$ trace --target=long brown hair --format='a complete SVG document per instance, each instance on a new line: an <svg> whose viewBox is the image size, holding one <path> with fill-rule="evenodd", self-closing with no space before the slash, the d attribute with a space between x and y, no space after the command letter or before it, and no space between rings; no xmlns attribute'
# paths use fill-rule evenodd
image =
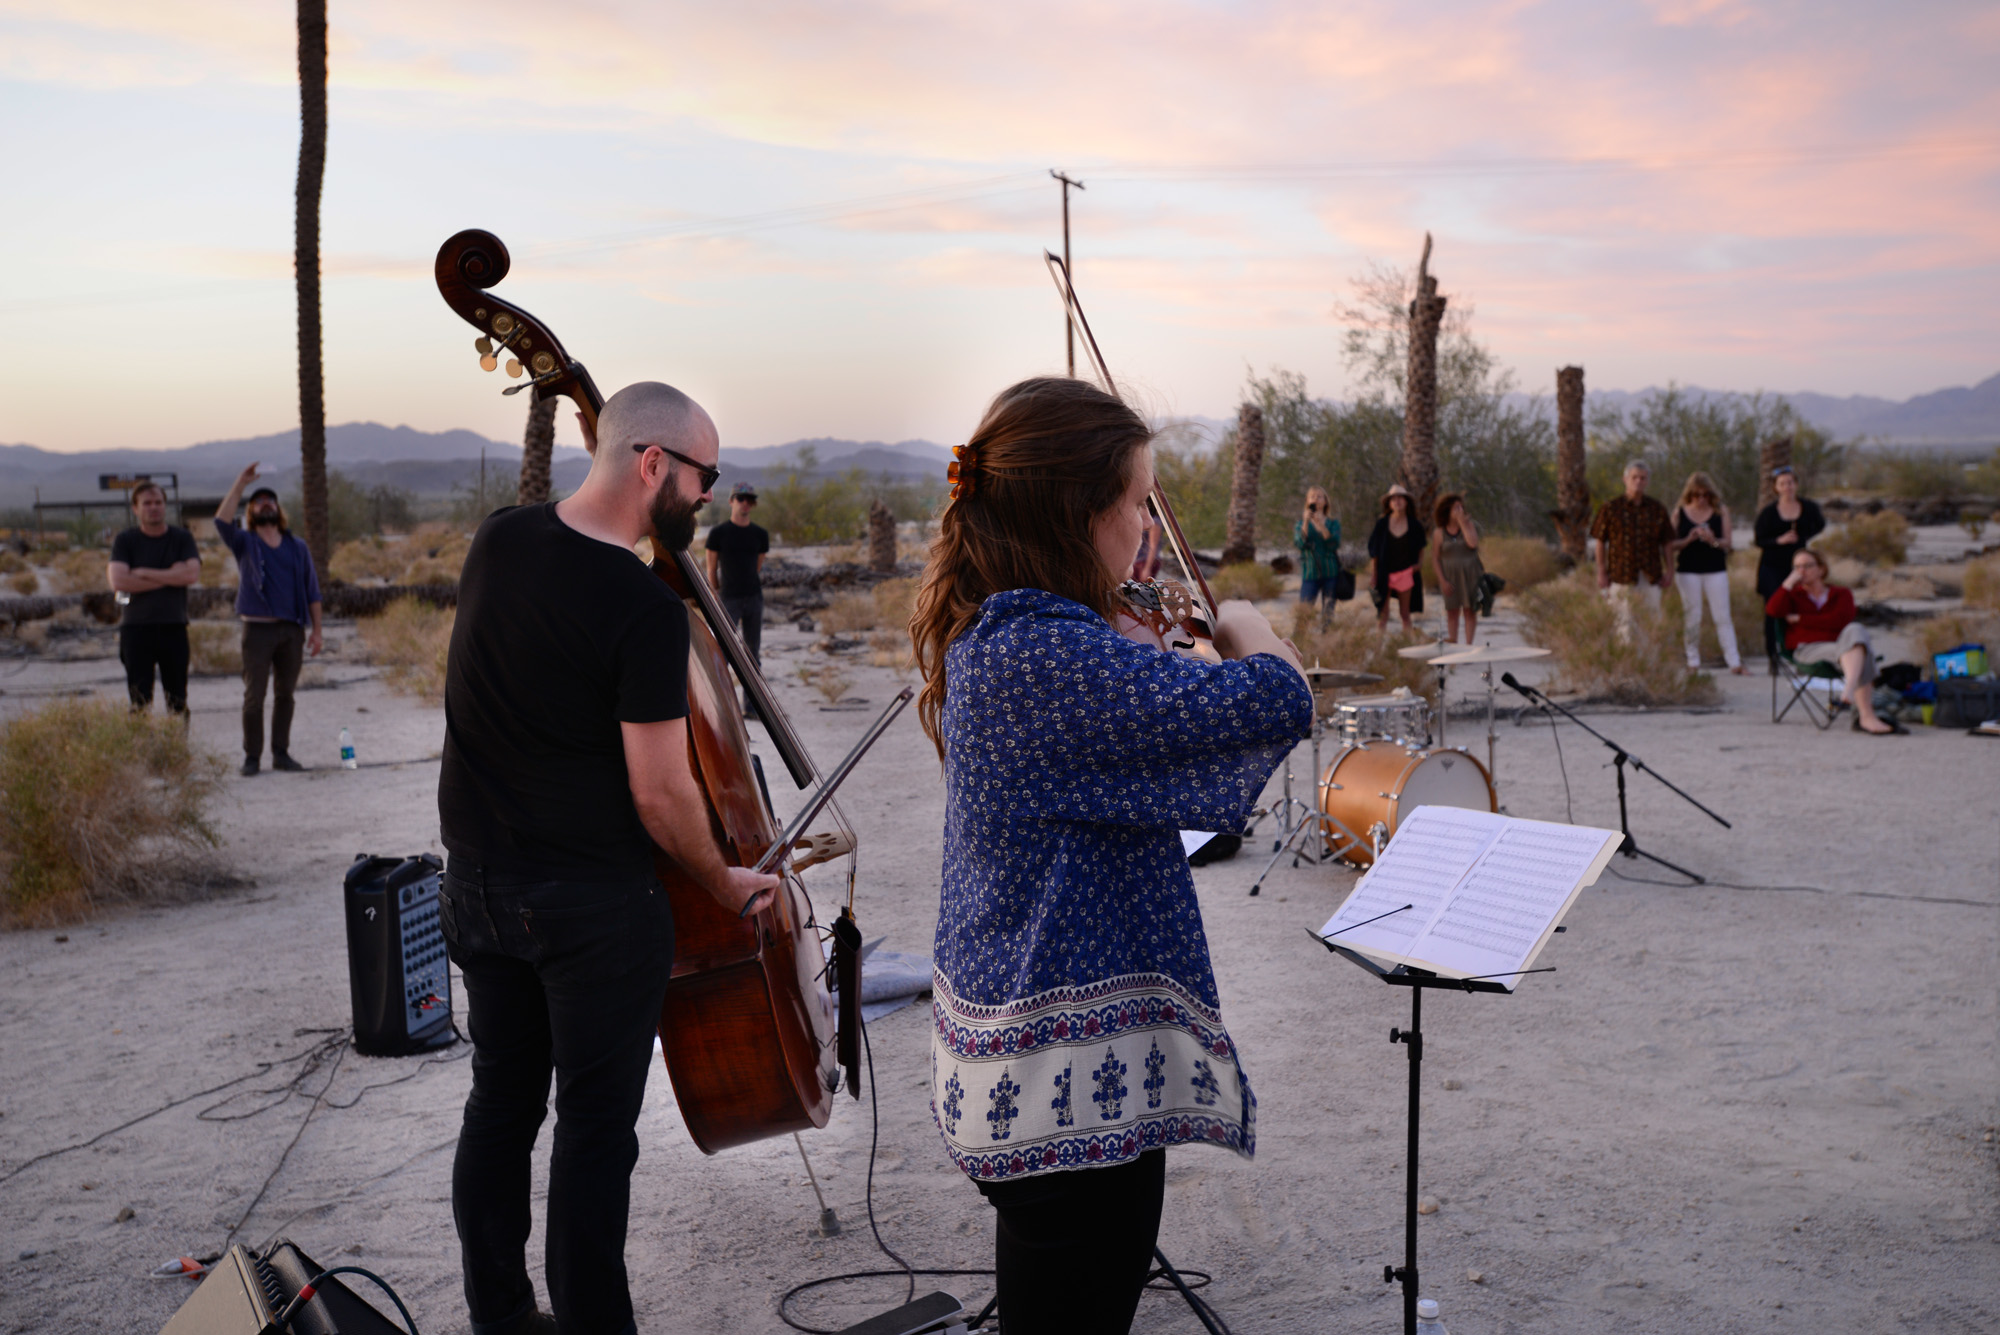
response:
<svg viewBox="0 0 2000 1335"><path fill-rule="evenodd" d="M945 507L917 596L910 627L916 663L926 682L917 702L921 724L943 758L941 719L946 687L945 654L952 642L972 625L989 595L1019 588L1038 588L1072 600L1109 617L1117 572L1106 571L1093 539L1094 520L1115 507L1130 484L1135 458L1152 437L1144 421L1120 400L1081 380L1048 377L1025 380L998 394L963 450L960 462L966 492Z"/></svg>

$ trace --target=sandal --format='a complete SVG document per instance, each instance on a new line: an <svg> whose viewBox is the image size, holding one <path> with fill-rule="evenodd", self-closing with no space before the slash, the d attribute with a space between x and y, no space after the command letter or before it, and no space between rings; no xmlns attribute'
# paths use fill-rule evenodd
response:
<svg viewBox="0 0 2000 1335"><path fill-rule="evenodd" d="M1858 713L1852 721L1851 727L1853 731L1873 736L1908 735L1908 730L1893 720L1881 720L1889 725L1886 731L1877 733L1863 726Z"/></svg>

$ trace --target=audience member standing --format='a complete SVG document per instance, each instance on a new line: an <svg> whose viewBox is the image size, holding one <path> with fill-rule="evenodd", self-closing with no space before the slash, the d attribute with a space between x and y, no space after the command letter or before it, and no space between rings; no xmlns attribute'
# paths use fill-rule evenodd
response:
<svg viewBox="0 0 2000 1335"><path fill-rule="evenodd" d="M156 668L168 712L188 718L187 687L190 661L187 588L199 582L200 556L190 531L167 523L165 493L158 484L146 481L133 489L130 500L138 524L119 533L113 542L108 570L110 588L129 597L123 610L119 639L120 657L126 672L128 693L134 713L150 710Z"/></svg>
<svg viewBox="0 0 2000 1335"><path fill-rule="evenodd" d="M1700 668L1700 630L1702 605L1705 599L1728 669L1732 674L1743 675L1730 606L1728 556L1733 548L1731 515L1708 474L1698 470L1689 476L1671 517L1674 524L1675 578L1683 608L1685 651L1689 670Z"/></svg>
<svg viewBox="0 0 2000 1335"><path fill-rule="evenodd" d="M1404 633L1413 632L1412 614L1423 612L1420 562L1427 539L1423 524L1411 513L1412 495L1400 484L1395 485L1384 495L1380 516L1369 538L1368 550L1373 563L1374 600L1378 611L1378 630L1386 629L1390 599L1396 601Z"/></svg>
<svg viewBox="0 0 2000 1335"><path fill-rule="evenodd" d="M1294 528L1294 546L1300 552L1302 579L1299 600L1302 604L1322 604L1322 616L1333 610L1337 595L1337 584L1341 569L1340 556L1341 524L1332 514L1329 495L1321 487L1313 486L1307 491L1303 515Z"/></svg>
<svg viewBox="0 0 2000 1335"><path fill-rule="evenodd" d="M1465 632L1463 643L1472 644L1475 638L1479 603L1479 583L1485 572L1478 552L1479 535L1459 493L1442 496L1437 503L1434 516L1439 540L1433 551L1434 568L1444 599L1448 642L1456 642L1462 613Z"/></svg>
<svg viewBox="0 0 2000 1335"><path fill-rule="evenodd" d="M752 483L737 483L731 491L729 518L711 528L706 541L706 572L711 585L716 585L725 611L736 626L753 660L761 666L761 633L764 610L760 571L770 547L769 533L749 518L759 499ZM754 704L746 695L745 712L755 716Z"/></svg>
<svg viewBox="0 0 2000 1335"><path fill-rule="evenodd" d="M276 492L266 485L251 492L246 507L249 530L233 522L242 491L257 475L259 464L253 462L241 472L216 510L215 528L238 562L239 583L236 609L243 624L242 654L245 691L242 715L245 758L240 772L247 777L258 773L264 741L263 704L268 683L273 693L270 734L273 769L296 772L306 768L289 755L295 689L306 655L317 656L322 647L321 595L313 560L305 542L291 534Z"/></svg>
<svg viewBox="0 0 2000 1335"><path fill-rule="evenodd" d="M1650 472L1645 463L1635 460L1627 464L1623 474L1624 493L1601 506L1592 520L1590 536L1597 540L1596 584L1618 609L1618 633L1621 640L1630 638L1630 604L1635 598L1657 612L1662 591L1671 578L1671 554L1674 530L1665 507L1646 493Z"/></svg>
<svg viewBox="0 0 2000 1335"><path fill-rule="evenodd" d="M1789 577L1795 555L1826 528L1826 520L1817 504L1800 496L1797 476L1789 464L1773 469L1773 483L1778 498L1756 515L1753 532L1754 541L1760 552L1756 586L1760 598L1768 600ZM1776 672L1776 658L1781 641L1783 622L1768 615L1765 620L1765 650L1773 676Z"/></svg>

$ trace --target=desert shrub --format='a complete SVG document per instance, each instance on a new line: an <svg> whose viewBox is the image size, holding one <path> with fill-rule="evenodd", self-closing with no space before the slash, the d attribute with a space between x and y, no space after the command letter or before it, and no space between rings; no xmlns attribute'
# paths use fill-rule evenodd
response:
<svg viewBox="0 0 2000 1335"><path fill-rule="evenodd" d="M181 719L131 712L125 705L68 700L19 717L0 728L0 918L11 927L43 925L82 917L111 900L160 894L181 887L195 857L218 842L203 813L219 779L220 765L194 750Z"/></svg>
<svg viewBox="0 0 2000 1335"><path fill-rule="evenodd" d="M12 575L29 569L28 564L17 552L6 549L0 549L0 574Z"/></svg>
<svg viewBox="0 0 2000 1335"><path fill-rule="evenodd" d="M216 588L234 587L238 582L238 574L233 556L224 547L204 545L198 548L201 563L200 586Z"/></svg>
<svg viewBox="0 0 2000 1335"><path fill-rule="evenodd" d="M1382 683L1365 688L1367 694L1388 693L1401 686L1435 700L1435 674L1426 661L1401 658L1396 651L1408 645L1425 641L1422 634L1407 638L1398 631L1386 637L1379 633L1371 606L1360 599L1337 605L1334 615L1323 628L1314 608L1302 605L1295 608L1290 639L1299 650L1304 664L1371 672L1383 677Z"/></svg>
<svg viewBox="0 0 2000 1335"><path fill-rule="evenodd" d="M2000 611L2000 558L1969 563L1963 582L1963 595L1968 606Z"/></svg>
<svg viewBox="0 0 2000 1335"><path fill-rule="evenodd" d="M1211 590L1218 600L1233 599L1245 599L1254 602L1276 598L1282 590L1282 578L1267 566L1253 561L1224 566L1207 580Z"/></svg>
<svg viewBox="0 0 2000 1335"><path fill-rule="evenodd" d="M913 646L906 629L880 629L868 635L869 661L872 666L891 668L900 674L914 668Z"/></svg>
<svg viewBox="0 0 2000 1335"><path fill-rule="evenodd" d="M1835 557L1849 557L1868 564L1895 565L1904 561L1909 545L1909 524L1900 514L1886 510L1873 515L1857 515L1841 528L1821 538L1817 546L1822 552Z"/></svg>
<svg viewBox="0 0 2000 1335"><path fill-rule="evenodd" d="M1985 529L1992 517L1991 513L1984 508L1968 507L1961 508L1958 518L1959 524L1973 542L1981 541Z"/></svg>
<svg viewBox="0 0 2000 1335"><path fill-rule="evenodd" d="M386 668L385 678L393 688L417 696L430 704L442 702L447 658L455 613L406 596L391 603L380 615L359 621L357 628L372 663Z"/></svg>
<svg viewBox="0 0 2000 1335"><path fill-rule="evenodd" d="M1650 610L1635 600L1630 606L1630 633L1620 637L1618 611L1597 588L1589 572L1579 571L1526 591L1520 599L1525 641L1553 651L1558 687L1622 704L1645 705L1712 703L1719 697L1712 678L1686 670L1677 618Z"/></svg>
<svg viewBox="0 0 2000 1335"><path fill-rule="evenodd" d="M107 569L109 557L106 551L92 547L84 547L62 553L50 561L51 578L50 583L55 593L83 593L108 589Z"/></svg>
<svg viewBox="0 0 2000 1335"><path fill-rule="evenodd" d="M1757 595L1754 567L1749 569L1732 568L1729 573L1729 614L1742 660L1747 663L1755 660L1762 651L1763 639L1764 600ZM1719 635L1705 607L1701 621L1699 652L1705 662L1714 662L1722 659ZM1685 647L1683 607L1677 587L1669 587L1663 598L1662 613L1669 626L1679 630L1678 640Z"/></svg>
<svg viewBox="0 0 2000 1335"><path fill-rule="evenodd" d="M853 682L839 662L831 661L816 664L802 659L795 666L794 670L801 683L818 692L829 705L837 705Z"/></svg>
<svg viewBox="0 0 2000 1335"><path fill-rule="evenodd" d="M898 578L883 581L874 586L873 594L879 625L905 635L913 615L919 581L912 578Z"/></svg>
<svg viewBox="0 0 2000 1335"><path fill-rule="evenodd" d="M833 595L825 608L817 613L815 619L817 629L824 634L852 633L876 629L879 619L877 603L871 592L845 592Z"/></svg>
<svg viewBox="0 0 2000 1335"><path fill-rule="evenodd" d="M412 549L407 542L385 542L380 536L368 536L340 544L330 557L328 573L332 579L352 583L373 579L391 582L411 563Z"/></svg>
<svg viewBox="0 0 2000 1335"><path fill-rule="evenodd" d="M1932 655L1949 651L1964 643L1984 644L1991 650L2000 649L2000 617L1987 613L1968 610L1934 616L1915 624L1911 634L1923 654L1923 665L1928 668Z"/></svg>
<svg viewBox="0 0 2000 1335"><path fill-rule="evenodd" d="M232 622L210 621L192 621L188 628L192 673L199 676L239 674L242 670L241 644L242 632L239 624Z"/></svg>
<svg viewBox="0 0 2000 1335"><path fill-rule="evenodd" d="M29 596L35 594L39 587L39 578L32 569L23 569L9 575L6 582L9 589L14 593L21 596Z"/></svg>
<svg viewBox="0 0 2000 1335"><path fill-rule="evenodd" d="M470 538L456 532L420 540L414 535L404 546L406 562L391 582L406 585L437 584L457 584L470 544Z"/></svg>
<svg viewBox="0 0 2000 1335"><path fill-rule="evenodd" d="M1516 594L1554 578L1562 571L1555 549L1540 538L1502 535L1482 535L1478 551L1485 569L1507 581L1506 592Z"/></svg>

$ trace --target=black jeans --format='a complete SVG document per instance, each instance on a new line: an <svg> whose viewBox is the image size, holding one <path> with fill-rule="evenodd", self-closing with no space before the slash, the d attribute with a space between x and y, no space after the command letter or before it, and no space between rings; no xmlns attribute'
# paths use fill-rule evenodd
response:
<svg viewBox="0 0 2000 1335"><path fill-rule="evenodd" d="M995 1260L1002 1335L1123 1335L1129 1331L1153 1260L1163 1205L1165 1150L1156 1148L1118 1166L1051 1173L1010 1182L974 1183L997 1212Z"/></svg>
<svg viewBox="0 0 2000 1335"><path fill-rule="evenodd" d="M121 627L119 641L120 658L126 672L129 699L135 712L149 710L152 702L156 668L168 712L186 716L190 651L186 623L126 625Z"/></svg>
<svg viewBox="0 0 2000 1335"><path fill-rule="evenodd" d="M556 1121L550 1166L545 1255L550 1308L565 1335L604 1335L635 1330L624 1259L631 1174L639 1152L635 1127L652 1058L652 1041L673 962L673 918L665 891L653 880L602 883L551 881L506 884L454 859L442 880L441 915L451 960L462 970L473 1055L472 1081L453 1169L453 1208L474 1335L503 1330L535 1308L524 1252L531 1228L530 1161L554 1074Z"/></svg>
<svg viewBox="0 0 2000 1335"><path fill-rule="evenodd" d="M764 606L761 592L747 597L725 597L721 599L725 612L736 625L754 661L761 666L760 648Z"/></svg>
<svg viewBox="0 0 2000 1335"><path fill-rule="evenodd" d="M261 622L243 622L242 675L245 688L242 718L245 755L252 760L259 759L263 749L263 704L268 682L274 697L271 714L271 749L274 756L289 754L289 741L294 709L294 692L304 662L305 627L289 621Z"/></svg>

